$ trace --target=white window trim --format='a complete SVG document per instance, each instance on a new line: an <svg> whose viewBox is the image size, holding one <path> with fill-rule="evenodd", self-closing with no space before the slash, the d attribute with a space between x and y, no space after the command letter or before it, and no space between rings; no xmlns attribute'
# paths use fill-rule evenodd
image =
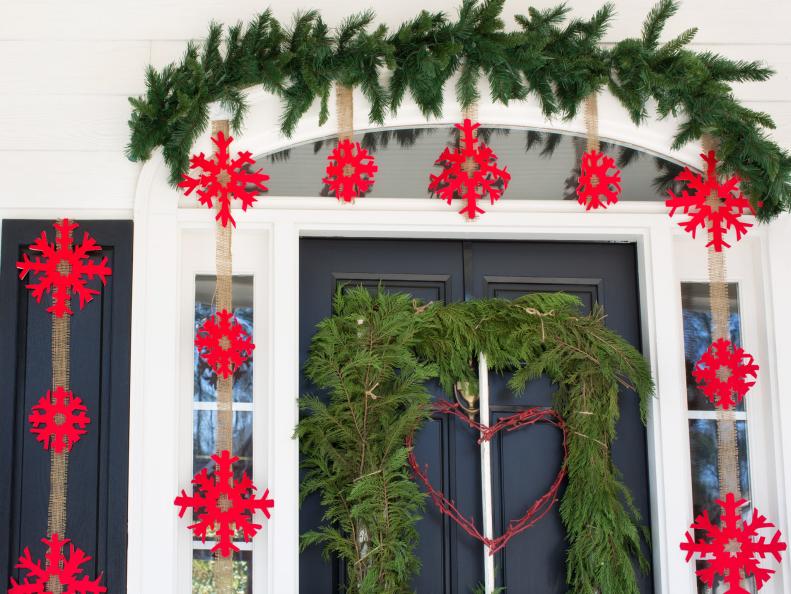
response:
<svg viewBox="0 0 791 594"><path fill-rule="evenodd" d="M650 361L660 396L651 402L648 437L655 589L661 594L695 593L693 567L685 562L678 546L692 518L689 450L680 290L680 280L705 279L705 242L686 239L660 203L623 202L603 213L580 211L576 204L559 201L501 201L474 225L468 223L441 201L422 198L361 200L349 207L326 198L266 196L237 220L237 237L248 235L266 250L258 253L265 269L263 281L256 277L256 296L261 282L268 287L266 310L255 307L256 345L267 344L267 377L255 376L266 385L256 393L256 420L266 420L265 434L256 436L256 461L265 450L267 474L256 481L269 489L277 504L259 539L265 539L266 563L256 560L255 566L273 568L255 578L256 592L298 592L298 447L291 435L296 424L299 370L298 350L299 242L301 236L626 241L637 243L644 353ZM179 412L192 398L183 395L174 371L191 345L179 323L185 301L178 296L185 269L180 255L184 233L198 231L211 243L214 224L209 212L178 196L167 182L167 168L158 154L143 169L138 186L135 220L128 585L130 593L159 591L188 594L182 561L186 530L181 525L171 502L183 484L184 465ZM745 345L760 360L765 444L751 444L751 456L778 460L766 468L767 485L756 491L757 504L787 527L786 483L791 469L791 438L780 433L781 406L790 420L791 405L779 401L781 373L773 374L780 353L791 353L791 340L774 334L771 295L760 291L790 288L782 266L768 260L767 242L771 241L774 254L791 253L788 237L771 237L769 227L757 227L728 254L731 271L743 270L739 254L749 254L748 266L757 268L751 298L742 301L744 334ZM251 94L252 109L239 144L259 155L300 141L325 136L333 130L317 128L313 113L304 119L292 141L282 140L277 131L277 104L265 95ZM643 147L697 166L697 150L668 153L673 126L663 122L635 130L603 99L600 120L602 136ZM492 125L548 127L529 107L484 104L480 110L481 121ZM788 557L764 593L791 592ZM387 125L410 126L426 124L414 106L407 106ZM582 121L575 121L553 130L582 131ZM238 270L244 257L237 241L234 252L234 267ZM787 392L791 393L791 371L781 377ZM208 135L204 135L197 150L210 151ZM450 113L443 123L453 122L460 114ZM213 260L208 258L204 270L210 272ZM262 363L257 345L256 364Z"/></svg>

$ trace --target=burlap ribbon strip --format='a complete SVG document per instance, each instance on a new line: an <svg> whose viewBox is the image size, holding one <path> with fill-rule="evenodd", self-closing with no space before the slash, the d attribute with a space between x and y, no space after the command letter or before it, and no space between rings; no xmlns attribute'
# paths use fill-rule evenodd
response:
<svg viewBox="0 0 791 594"><path fill-rule="evenodd" d="M223 226L220 221L216 221L216 280L214 298L215 306L217 311L225 310L232 311L232 224ZM233 453L233 422L232 397L233 375L225 378L218 374L216 388L217 410L217 420L215 437L217 454L226 450ZM215 556L214 567L215 589L218 594L230 594L234 593L233 582L233 556L223 557L218 552ZM229 120L214 120L212 124L212 135L216 136L220 131L227 137L229 133ZM224 184L228 180L219 180ZM221 207L217 202L217 208Z"/></svg>
<svg viewBox="0 0 791 594"><path fill-rule="evenodd" d="M353 88L337 83L336 86L336 105L338 128L338 140L352 140L354 132L353 119Z"/></svg>
<svg viewBox="0 0 791 594"><path fill-rule="evenodd" d="M465 120L469 119L471 122L476 123L478 119L478 103L474 102L467 107L462 109L462 119ZM478 166L472 158L468 158L462 165L462 170L469 174L476 170ZM472 131L473 138L478 139L478 130L477 128ZM467 212L467 222L472 221L472 213Z"/></svg>
<svg viewBox="0 0 791 594"><path fill-rule="evenodd" d="M48 535L51 539L53 534L58 534L61 538L65 537L66 530L67 514L68 450L64 448L61 452L56 452L54 446L50 450L50 489L48 509ZM53 403L55 390L60 387L67 391L70 391L70 327L71 315L65 314L59 317L53 313L51 327L52 395ZM47 590L53 594L62 594L63 586L57 576L52 576L47 583ZM58 264L59 270L62 274L70 274L70 264L66 261L62 261ZM70 300L67 300L66 307L70 310Z"/></svg>
<svg viewBox="0 0 791 594"><path fill-rule="evenodd" d="M739 470L737 435L735 415L733 409L726 410L717 409L718 472L720 496L724 499L728 493L733 493L737 500L741 498ZM717 252L712 244L708 249L708 264L710 303L712 322L712 342L721 339L730 340L730 305L728 291L725 251ZM710 136L703 136L703 149L705 153L718 148L718 142ZM717 192L712 192L707 200L711 208L719 208L720 202Z"/></svg>
<svg viewBox="0 0 791 594"><path fill-rule="evenodd" d="M598 121L598 106L596 93L592 93L585 98L584 105L584 118L586 129L586 136L587 142L586 151L600 151L600 145Z"/></svg>

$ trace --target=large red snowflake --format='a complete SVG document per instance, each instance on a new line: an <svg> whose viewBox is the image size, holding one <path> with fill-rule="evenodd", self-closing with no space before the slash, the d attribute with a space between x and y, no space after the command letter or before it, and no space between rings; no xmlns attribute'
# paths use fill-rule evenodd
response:
<svg viewBox="0 0 791 594"><path fill-rule="evenodd" d="M764 559L768 553L773 556L777 562L781 561L781 552L786 550L787 544L780 540L782 535L776 530L771 541L767 542L765 537L758 535L758 530L766 528L774 528L774 524L770 523L757 510L753 510L752 518L748 521L742 520L738 510L748 502L744 499L736 500L733 494L729 492L724 501L718 499L716 503L722 508L721 521L719 527L710 520L707 510L698 516L686 534L686 542L681 543L680 548L687 553L686 559L687 563L695 554L699 554L699 559L708 562L707 566L695 572L704 583L713 588L717 575L721 576L728 589L723 594L750 594L750 591L741 586L741 582L744 577L754 576L757 588L760 589L771 577L775 571L759 566L759 559ZM702 530L706 536L695 542L693 530Z"/></svg>
<svg viewBox="0 0 791 594"><path fill-rule="evenodd" d="M69 545L69 555L65 555L63 550L69 539L60 539L59 534L53 534L50 540L45 538L41 540L48 548L43 567L40 560L34 561L28 548L26 547L15 568L28 572L21 583L12 578L9 594L32 594L36 593L49 594L48 582L57 581L62 585L64 594L90 594L107 592L107 588L101 584L102 576L92 580L86 576L81 576L84 564L92 558L73 545Z"/></svg>
<svg viewBox="0 0 791 594"><path fill-rule="evenodd" d="M233 465L239 457L232 457L229 451L225 450L212 456L216 464L216 473L211 477L206 467L192 479L192 483L195 487L193 496L188 496L184 490L175 500L174 504L180 507L180 518L190 506L197 513L198 521L188 528L205 543L206 539L210 532L217 536L217 544L212 548L212 552L219 551L224 558L239 550L233 542L236 531L241 530L244 540L249 542L263 526L252 522L253 513L257 510L262 511L268 520L271 516L269 511L274 505L274 501L268 497L269 489L265 490L263 497L257 499L254 495L256 488L247 474L243 473L239 481L234 480Z"/></svg>
<svg viewBox="0 0 791 594"><path fill-rule="evenodd" d="M684 189L680 196L668 189L669 198L666 202L666 206L671 207L670 216L679 208L683 209L683 214L690 216L687 220L678 224L694 237L698 228L706 230L711 236L707 246L713 246L717 252L731 245L725 241L725 234L732 228L735 232L737 242L753 224L744 221L740 217L746 213L755 214L752 204L737 188L741 180L738 176L732 176L722 183L718 181L716 173L717 161L714 150L701 155L707 165L705 177L686 168L674 179L687 183L689 190Z"/></svg>
<svg viewBox="0 0 791 594"><path fill-rule="evenodd" d="M243 212L256 201L257 192L269 189L263 183L270 178L259 169L253 173L246 168L255 163L249 151L239 151L236 159L231 160L228 148L233 139L230 135L227 139L222 132L218 132L217 136L212 138L217 150L212 159L207 159L204 153L191 156L190 169L202 169L202 174L195 178L182 173L183 180L177 185L186 190L184 194L188 195L199 186L198 194L200 203L212 209L215 198L220 205L216 218L225 228L229 221L235 226L235 221L232 216L230 206L232 198L240 200Z"/></svg>
<svg viewBox="0 0 791 594"><path fill-rule="evenodd" d="M738 405L755 382L748 380L748 376L757 377L758 365L754 364L754 357L725 339L719 339L713 342L697 363L692 372L697 384L712 404L726 410Z"/></svg>
<svg viewBox="0 0 791 594"><path fill-rule="evenodd" d="M497 156L489 147L479 141L474 132L481 126L478 122L474 124L466 118L463 123L454 125L461 131L459 147L452 150L446 147L435 164L444 167L439 175L430 175L429 191L435 193L449 204L456 197L466 200L467 204L459 212L466 215L471 219L485 212L478 204L478 200L487 194L492 204L501 197L511 179L506 167L500 169L497 165Z"/></svg>
<svg viewBox="0 0 791 594"><path fill-rule="evenodd" d="M46 451L51 443L55 452L70 451L73 445L79 441L86 432L85 427L91 422L90 418L86 415L87 409L82 403L81 399L61 387L57 387L54 392L47 392L32 409L29 421L32 425L31 431L43 445Z"/></svg>
<svg viewBox="0 0 791 594"><path fill-rule="evenodd" d="M594 150L583 154L581 162L581 170L577 191L579 204L586 206L586 210L601 208L605 208L609 205L617 203L621 188L621 172L617 167L613 158Z"/></svg>
<svg viewBox="0 0 791 594"><path fill-rule="evenodd" d="M200 355L217 374L227 378L245 362L249 359L255 346L250 337L230 311L222 310L206 319L198 331L194 342Z"/></svg>
<svg viewBox="0 0 791 594"><path fill-rule="evenodd" d="M374 161L374 157L358 144L346 139L340 141L328 157L329 163L326 169L327 176L322 180L340 201L352 202L354 198L361 196L370 190L374 182L374 174L379 170Z"/></svg>
<svg viewBox="0 0 791 594"><path fill-rule="evenodd" d="M102 249L88 233L84 233L82 243L78 245L74 244L72 232L79 226L68 219L52 223L56 233L54 242L49 244L45 230L30 246L30 250L41 253L41 257L29 258L26 253L16 267L20 269L19 279L23 279L30 273L31 277L35 276L38 282L32 282L25 287L31 289L36 301L40 302L45 293L51 293L53 302L47 309L58 317L73 313L69 306L69 301L73 293L79 297L79 305L81 309L100 291L88 287L86 282L96 277L105 285L107 277L112 273L105 256L99 263L90 259L89 254Z"/></svg>

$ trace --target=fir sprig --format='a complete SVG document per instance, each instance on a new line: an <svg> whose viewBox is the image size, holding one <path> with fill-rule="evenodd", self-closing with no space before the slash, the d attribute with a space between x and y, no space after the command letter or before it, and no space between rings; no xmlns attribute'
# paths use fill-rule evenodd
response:
<svg viewBox="0 0 791 594"><path fill-rule="evenodd" d="M643 552L647 533L611 458L621 394L633 391L639 398L644 420L653 385L647 363L636 350L604 325L604 313L599 309L582 316L579 299L565 294L534 294L512 301L489 299L461 303L420 305L404 295L375 294L359 287L336 295L334 316L319 323L305 371L313 383L326 392L326 397L302 397L299 402L304 415L297 428L306 473L301 494L320 493L325 512L323 526L302 536L302 547L321 545L325 554L338 556L348 565L347 591L357 593L410 593L411 578L420 566L414 552L422 496L405 471L404 439L428 418L426 379L437 377L447 394L458 380L478 384L472 361L483 351L492 370L514 372L509 386L518 394L531 379L546 376L556 385L555 406L569 428L568 484L559 510L568 537L567 583L574 594L598 592L638 593L634 564L644 569L649 566Z"/></svg>
<svg viewBox="0 0 791 594"><path fill-rule="evenodd" d="M721 172L742 177L742 189L756 205L759 218L766 221L791 207L791 154L769 138L766 131L775 127L771 117L743 106L733 95L733 82L762 82L774 73L762 63L729 59L710 52L696 52L687 48L697 30L693 28L662 44L664 26L679 8L676 0L661 0L648 14L639 36L622 40L607 49L600 44L614 11L608 3L589 19L569 19L565 4L541 11L529 8L526 15L516 17L517 30L509 30L501 17L505 0L463 0L455 21L444 14L424 11L389 34L384 26L374 27L372 11L350 16L333 30L315 10L297 14L288 32L266 10L245 28L238 24L227 29L212 23L201 47L189 43L183 59L160 70L147 69L145 96L131 99L130 140L126 151L131 160L146 160L160 146L175 185L188 167L191 146L208 125L209 103L220 102L233 112L232 128L239 129L245 112L244 89L258 85L283 97L282 130L288 136L317 99L320 103L319 122L327 122L329 96L334 83L360 89L370 103L369 122L382 124L388 110L398 110L408 92L427 118L442 115L444 87L456 75L456 100L465 108L479 100L479 80L485 76L492 100L504 103L537 98L546 116L574 117L586 96L607 86L637 124L644 122L655 104L657 117L677 116L680 121L672 148L678 148L709 134L718 139ZM382 82L389 70L389 85Z"/></svg>

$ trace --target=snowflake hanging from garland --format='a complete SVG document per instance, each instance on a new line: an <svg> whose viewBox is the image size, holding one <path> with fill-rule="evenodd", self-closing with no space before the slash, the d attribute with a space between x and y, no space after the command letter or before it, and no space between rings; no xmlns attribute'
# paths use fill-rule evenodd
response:
<svg viewBox="0 0 791 594"><path fill-rule="evenodd" d="M475 131L481 126L478 122L474 124L466 118L463 123L454 125L461 133L459 148L454 149L446 148L435 163L444 167L439 175L430 175L429 191L436 194L450 205L453 198L457 197L466 200L467 204L458 213L467 215L471 219L485 212L478 204L478 200L487 194L492 204L501 197L511 179L506 167L500 169L497 165L497 155L476 137Z"/></svg>
<svg viewBox="0 0 791 594"><path fill-rule="evenodd" d="M680 196L668 189L669 198L666 202L666 206L671 207L670 216L679 208L690 218L678 224L694 237L699 227L711 235L706 247L713 246L718 253L724 247L731 247L724 239L726 233L733 228L738 242L752 225L739 218L746 213L755 214L752 204L737 188L741 180L738 176L732 176L722 183L718 182L716 173L717 161L714 150L701 155L707 165L705 177L686 168L674 179L686 183L689 189L684 189Z"/></svg>
<svg viewBox="0 0 791 594"><path fill-rule="evenodd" d="M379 170L374 161L374 157L358 144L346 139L340 141L328 157L329 163L326 169L327 176L323 179L323 183L327 184L329 191L335 195L339 201L352 202L354 198L362 196L369 191L374 182L374 174Z"/></svg>
<svg viewBox="0 0 791 594"><path fill-rule="evenodd" d="M48 391L33 408L29 420L32 426L31 431L43 445L45 450L49 449L50 441L55 452L70 451L73 445L79 441L86 432L85 427L92 421L86 414L87 408L82 404L82 400L61 387L57 387L54 392Z"/></svg>
<svg viewBox="0 0 791 594"><path fill-rule="evenodd" d="M738 405L755 382L748 380L748 376L757 377L759 366L755 364L753 356L724 339L717 339L708 349L697 363L692 372L697 384L712 404L726 410Z"/></svg>
<svg viewBox="0 0 791 594"><path fill-rule="evenodd" d="M712 589L718 575L729 588L722 594L750 594L749 590L741 587L741 578L753 576L759 590L771 577L774 571L763 567L758 563L768 554L773 556L777 562L781 561L781 552L786 550L787 544L781 541L781 532L775 531L771 541L767 542L765 537L758 535L758 530L775 527L754 509L751 520L747 521L741 519L739 509L747 503L745 499L736 500L733 494L729 493L724 500L715 501L722 509L721 525L715 525L709 518L707 510L698 516L686 534L686 542L681 542L680 549L687 552L686 559L687 563L697 553L700 560L708 562L707 566L695 572L700 579ZM707 535L696 542L693 535L693 530L700 530Z"/></svg>
<svg viewBox="0 0 791 594"><path fill-rule="evenodd" d="M216 473L211 477L206 467L192 479L192 483L195 487L193 496L188 496L184 490L175 500L174 504L180 507L179 517L183 517L188 507L197 512L198 521L188 528L205 543L207 536L216 534L217 544L212 548L212 552L220 551L221 556L226 557L239 550L233 542L236 531L240 530L245 541L249 542L263 526L252 522L253 513L257 510L262 511L268 520L271 516L269 511L274 505L274 501L268 497L269 489L265 490L263 497L257 499L254 495L256 488L245 472L237 482L233 475L233 464L240 458L231 456L230 451L224 450L219 455L215 454L212 458L216 464Z"/></svg>
<svg viewBox="0 0 791 594"><path fill-rule="evenodd" d="M613 158L594 150L583 154L581 162L581 170L577 191L579 204L586 206L586 210L604 208L618 202L618 197L621 191L621 172L617 167ZM614 173L608 173L613 169ZM606 198L604 202L601 197Z"/></svg>
<svg viewBox="0 0 791 594"><path fill-rule="evenodd" d="M30 258L27 254L23 254L23 260L17 263L17 267L20 271L19 278L23 279L29 274L38 281L27 284L26 288L31 289L34 297L39 304L45 292L52 295L53 303L46 309L57 317L74 314L69 305L70 298L74 295L78 295L80 310L101 291L89 288L86 283L96 277L105 285L107 277L112 273L105 256L99 263L90 259L89 254L102 249L88 233L84 233L82 243L75 246L72 233L79 226L67 219L53 223L56 233L54 243L49 243L45 231L29 246L30 250L41 253L41 257Z"/></svg>
<svg viewBox="0 0 791 594"><path fill-rule="evenodd" d="M229 377L245 362L249 359L255 346L250 337L232 313L226 310L222 310L207 318L197 332L195 343L199 354L215 372L225 378Z"/></svg>
<svg viewBox="0 0 791 594"><path fill-rule="evenodd" d="M63 551L65 545L71 541L67 539L62 539L54 533L50 539L45 538L41 540L48 548L43 567L40 560L34 561L27 547L15 567L27 572L22 582L17 582L12 578L8 594L50 594L47 582L54 581L60 582L63 594L91 594L107 592L107 588L101 584L102 576L92 580L86 576L81 576L84 564L90 561L91 557L73 545L69 545L69 551L68 558Z"/></svg>
<svg viewBox="0 0 791 594"><path fill-rule="evenodd" d="M231 214L231 198L239 199L243 212L255 202L257 193L269 190L263 183L270 178L259 169L253 173L246 168L255 163L249 151L239 151L236 159L231 160L228 148L233 140L231 136L225 137L223 132L218 132L217 136L211 139L218 149L212 159L207 159L203 152L190 158L190 169L202 169L202 174L195 178L182 173L183 180L177 186L185 189L185 196L200 186L197 192L200 203L212 209L215 200L220 204L216 218L225 228L229 221L235 226L235 221Z"/></svg>

